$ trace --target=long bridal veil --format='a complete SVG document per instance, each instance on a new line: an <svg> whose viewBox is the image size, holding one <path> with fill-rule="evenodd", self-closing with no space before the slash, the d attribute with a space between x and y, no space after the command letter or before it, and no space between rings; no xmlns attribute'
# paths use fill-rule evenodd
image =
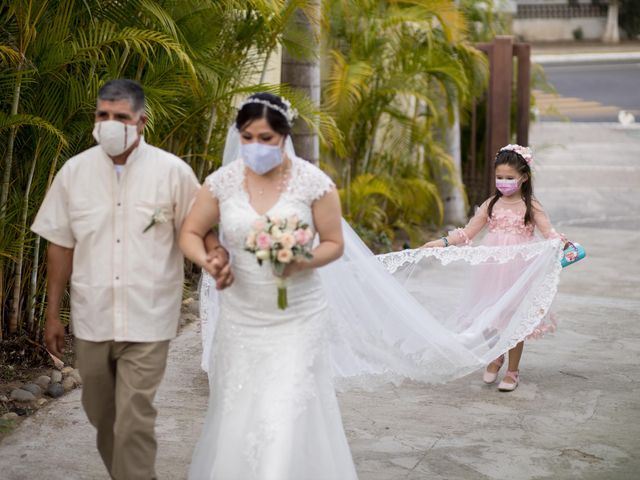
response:
<svg viewBox="0 0 640 480"><path fill-rule="evenodd" d="M524 339L541 333L541 324L549 324L550 308L556 293L561 265L562 245L560 240L543 240L521 245L501 247L451 247L444 249L415 249L375 256L344 219L345 251L343 257L319 270L331 310L330 345L336 384L339 388L360 387L369 388L385 382L398 383L404 379L435 383L461 377L483 366ZM202 368L210 372L210 354L218 311L218 293L211 278L204 273L200 290L200 301L203 349ZM226 164L237 158L239 137L233 126L227 138L224 159ZM287 155L296 156L290 140L286 146Z"/></svg>

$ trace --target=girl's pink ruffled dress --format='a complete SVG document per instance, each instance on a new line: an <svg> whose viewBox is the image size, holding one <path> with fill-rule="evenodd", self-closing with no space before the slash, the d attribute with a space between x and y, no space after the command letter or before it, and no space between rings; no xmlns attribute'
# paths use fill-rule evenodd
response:
<svg viewBox="0 0 640 480"><path fill-rule="evenodd" d="M536 229L543 238L562 238L553 228L541 205L534 200L532 222L526 225L524 220L526 206L523 200L511 201L500 198L494 205L491 218L488 214L489 201L485 202L465 227L451 232L449 236L453 245L469 245L476 236L486 229L486 234L479 244L494 247L516 245L541 240L536 235ZM464 302L457 310L458 322L465 323L462 318L466 313L468 323L473 322L474 313L499 306L505 312L496 322L486 327L486 336L490 337L505 328L518 305L518 298L508 298L510 287L516 282L527 282L527 260L520 258L504 263L496 262L481 266L472 273ZM556 329L555 315L550 311L543 319L529 334L526 338L537 338Z"/></svg>

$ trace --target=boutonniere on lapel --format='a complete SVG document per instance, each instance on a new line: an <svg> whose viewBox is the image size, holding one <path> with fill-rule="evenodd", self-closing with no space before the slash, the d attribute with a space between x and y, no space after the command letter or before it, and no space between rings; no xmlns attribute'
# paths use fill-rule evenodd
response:
<svg viewBox="0 0 640 480"><path fill-rule="evenodd" d="M155 210L151 218L150 222L147 226L143 231L143 233L145 233L154 226L159 223L167 223L167 219L165 215L163 210L159 209L155 209Z"/></svg>

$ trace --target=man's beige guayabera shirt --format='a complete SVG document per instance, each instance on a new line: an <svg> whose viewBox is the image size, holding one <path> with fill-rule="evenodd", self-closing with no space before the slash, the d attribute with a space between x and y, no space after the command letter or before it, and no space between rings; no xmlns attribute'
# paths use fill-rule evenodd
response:
<svg viewBox="0 0 640 480"><path fill-rule="evenodd" d="M131 153L121 173L117 174L112 161L98 145L68 160L57 174L31 227L34 232L55 244L74 249L71 282L71 313L75 337L94 342L109 340L137 342L163 341L175 337L179 318L183 280L183 257L178 246L178 233L199 185L191 168L176 156L147 144L141 139L139 146ZM155 224L145 231L155 218Z"/></svg>

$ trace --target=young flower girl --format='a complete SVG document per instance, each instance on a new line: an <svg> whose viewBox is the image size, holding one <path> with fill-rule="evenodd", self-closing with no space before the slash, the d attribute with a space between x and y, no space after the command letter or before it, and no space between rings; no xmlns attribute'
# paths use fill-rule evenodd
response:
<svg viewBox="0 0 640 480"><path fill-rule="evenodd" d="M563 238L553 228L541 205L534 197L531 170L532 155L530 149L519 145L507 145L498 152L495 162L496 193L482 204L466 227L454 230L444 237L427 243L423 247L447 247L451 245L469 245L474 237L487 227L488 230L482 243L489 246L505 246L519 244L533 241L536 227L545 238ZM513 282L519 277L519 262L512 262L509 266L502 265L486 270L486 278L474 278L471 301L481 301L488 291ZM525 341L522 341L509 351L507 372L498 387L500 391L514 391L519 382L519 365ZM487 366L483 378L485 383L492 384L497 380L498 374L505 360L505 356L501 355ZM555 328L552 316L548 315L529 337L538 337ZM501 325L497 324L495 328L500 329Z"/></svg>

